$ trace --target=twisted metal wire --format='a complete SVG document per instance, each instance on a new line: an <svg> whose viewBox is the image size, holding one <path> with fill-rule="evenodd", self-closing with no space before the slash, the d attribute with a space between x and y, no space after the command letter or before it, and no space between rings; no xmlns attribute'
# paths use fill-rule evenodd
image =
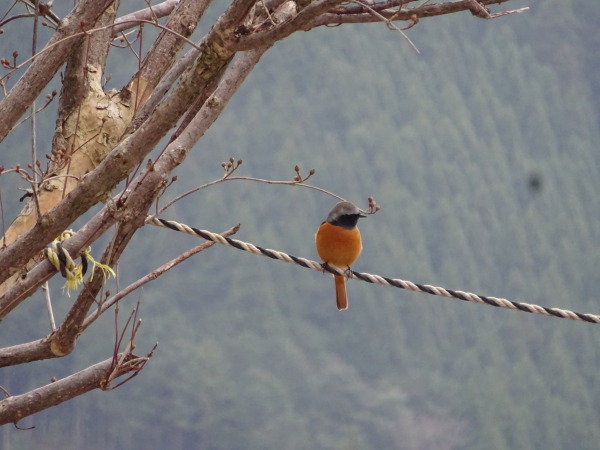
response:
<svg viewBox="0 0 600 450"><path fill-rule="evenodd" d="M507 299L480 295L462 291L457 291L440 287L415 283L401 279L384 277L375 274L365 273L334 267L304 258L295 256L276 250L263 248L250 243L228 238L206 230L201 230L178 222L166 220L152 216L147 216L145 223L178 231L251 253L294 264L321 272L326 271L332 274L345 276L349 278L386 286L390 286L417 292L476 303L518 311L597 324L600 324L600 315L580 313L558 308L552 308L531 304L511 301Z"/></svg>

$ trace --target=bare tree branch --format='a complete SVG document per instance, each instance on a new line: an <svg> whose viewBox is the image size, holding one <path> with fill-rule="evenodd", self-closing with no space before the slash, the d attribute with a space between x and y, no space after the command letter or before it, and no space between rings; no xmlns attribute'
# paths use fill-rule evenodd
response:
<svg viewBox="0 0 600 450"><path fill-rule="evenodd" d="M172 153L165 153L160 161L169 160L173 161L164 168L157 164L149 164L150 167L135 180L129 193L124 193L119 197L120 211L118 215L113 217L120 219L111 242L107 245L100 261L104 265L111 267L115 265L137 230L144 225L148 211L157 195L164 186L164 182L170 172L183 161L183 157L169 158ZM100 292L103 288L105 281L103 272L101 268L96 268L94 273L83 286L76 300L56 332L52 334L50 345L53 354L60 356L68 354L74 349L76 341L82 331L82 324Z"/></svg>
<svg viewBox="0 0 600 450"><path fill-rule="evenodd" d="M470 11L475 15L480 16L480 10L475 11L473 3L469 0L459 0L457 1L431 4L427 3L422 6L416 6L412 8L400 9L388 9L378 10L379 13L388 20L401 21L413 20L413 15L420 19L465 11ZM307 29L326 25L330 26L348 23L365 23L380 22L381 20L366 11L361 13L354 9L347 12L339 10L321 15L308 24ZM482 0L477 2L482 8L487 5L504 3L510 0Z"/></svg>
<svg viewBox="0 0 600 450"><path fill-rule="evenodd" d="M198 58L201 53L199 48L193 47L184 56L183 58L173 64L159 82L141 109L137 113L132 128L137 129L140 125L150 114L177 80L183 73L187 69L190 67L194 60Z"/></svg>
<svg viewBox="0 0 600 450"><path fill-rule="evenodd" d="M52 332L49 336L38 340L9 347L0 348L0 367L4 367L27 363L33 361L48 359L64 356L60 350L61 347L56 348L56 344L51 343L57 339ZM214 242L205 242L187 251L165 264L123 289L113 296L102 303L98 310L91 313L81 324L79 331L81 333L111 307L124 297L148 282L156 279L178 264L198 253L212 246ZM235 234L239 228L239 224L223 232L222 235L227 236Z"/></svg>
<svg viewBox="0 0 600 450"><path fill-rule="evenodd" d="M205 241L157 268L151 272L121 290L116 294L103 302L97 311L91 313L85 320L82 325L82 331L92 324L102 314L117 303L123 298L144 285L156 279L177 265L198 253L203 251L213 246L215 242L209 241ZM239 224L224 231L221 235L227 237L237 233L240 227ZM0 362L2 358L0 348Z"/></svg>
<svg viewBox="0 0 600 450"><path fill-rule="evenodd" d="M43 185L39 197L35 197L39 205L38 211L44 214L70 191L80 177L92 170L118 142L129 124L136 108L151 91L170 65L183 44L183 40L178 38L180 31L188 34L192 32L206 7L206 3L186 1L180 3L169 20L176 29L163 31L148 54L139 76L135 76L129 86L118 93L104 93L101 82L104 65L111 39L110 25L113 21L116 11L113 7L109 8L100 20L99 26L70 57L65 74L58 115L58 124L53 140L52 160L48 170L48 177L53 177L53 181L48 180ZM36 218L29 213L31 205L27 205L5 234L5 240L8 245L24 232L32 227Z"/></svg>
<svg viewBox="0 0 600 450"><path fill-rule="evenodd" d="M48 336L34 341L20 344L0 349L0 367L5 367L28 363L28 362L49 359L58 357L51 352Z"/></svg>
<svg viewBox="0 0 600 450"><path fill-rule="evenodd" d="M32 102L41 92L65 61L74 47L82 42L83 37L78 37L73 40L63 40L67 37L92 28L97 19L114 0L81 0L72 11L61 23L55 34L46 47L54 46L51 50L45 52L43 58L36 58L20 79L10 91L7 97L0 101L0 142L4 139Z"/></svg>
<svg viewBox="0 0 600 450"><path fill-rule="evenodd" d="M237 0L223 13L202 44L203 51L192 70L186 72L169 97L157 107L145 123L128 136L104 158L97 168L83 177L73 191L46 214L33 226L8 247L0 249L0 284L6 280L14 269L23 266L29 259L27 255L34 254L42 250L44 246L65 229L78 217L109 194L116 185L127 176L132 169L141 163L146 156L188 108L192 102L211 82L232 59L235 52L226 49L235 38L234 30L252 5L253 0Z"/></svg>
<svg viewBox="0 0 600 450"><path fill-rule="evenodd" d="M101 262L110 266L114 265L139 227L143 226L146 215L156 196L164 184L166 177L176 167L182 163L190 149L214 121L267 49L265 47L241 54L228 73L207 102L207 107L203 108L181 135L170 144L155 163L149 167L132 183L133 187L124 202L124 210L128 211L126 216L129 220L120 223L112 242L108 245ZM56 354L67 354L74 348L75 342L81 331L81 325L103 284L102 274L98 273L91 282L86 283L63 323L52 337L51 347Z"/></svg>
<svg viewBox="0 0 600 450"><path fill-rule="evenodd" d="M126 244L137 227L141 226L148 210L155 196L159 191L167 175L178 165L182 162L192 146L204 133L217 117L251 70L258 62L266 48L262 48L245 53L240 56L231 69L207 103L207 107L202 109L182 134L168 146L166 150L155 164L138 177L139 181L134 182L132 191L126 199L119 215L123 215L130 219L134 217L140 218L140 223L136 224L130 221L125 229L120 231L121 235L119 242ZM98 280L92 286L86 284L64 323L53 337L50 353L41 353L45 355L63 355L71 352L76 338L80 333L79 327L92 304L99 289ZM0 318L15 307L15 300L2 297L0 301ZM105 259L105 263L112 266L126 245L119 245L111 248L112 254L111 260ZM37 285L41 285L46 280L39 279ZM3 301L7 303L2 310ZM98 275L95 280L102 279ZM108 223L102 224L105 228Z"/></svg>
<svg viewBox="0 0 600 450"><path fill-rule="evenodd" d="M11 423L16 423L23 418L66 401L95 389L105 389L108 377L114 372L114 376L120 376L141 370L149 357L138 357L130 353L119 356L123 363L116 367L114 365L115 358L110 358L67 377L21 395L9 396L0 402L0 425Z"/></svg>
<svg viewBox="0 0 600 450"><path fill-rule="evenodd" d="M27 273L17 277L7 290L0 297L0 320L4 317L24 300L31 295L46 281L56 274L56 268L45 258L33 267ZM91 244L109 228L117 220L114 217L117 212L116 204L118 197L108 201L106 206L91 219L88 222L82 229L64 243L63 246L72 256L79 255L80 251Z"/></svg>
<svg viewBox="0 0 600 450"><path fill-rule="evenodd" d="M340 4L343 0L317 0L308 4L305 8L300 10L296 15L287 18L266 31L252 33L246 36L240 37L233 47L236 50L247 50L267 45L267 47L297 31L305 29L311 21L312 21L320 15ZM290 1L283 4L280 8L284 8L288 4L290 9L295 7L295 2Z"/></svg>
<svg viewBox="0 0 600 450"><path fill-rule="evenodd" d="M74 235L61 244L74 258L114 226L113 235L99 262L114 267L134 235L142 226L153 201L172 183L171 172L183 162L193 147L215 121L270 46L297 31L324 25L380 21L392 26L391 21L410 20L413 27L422 18L468 10L477 17L491 18L510 13L491 14L486 6L510 0L465 0L433 2L417 0L230 0L229 5L197 45L188 39L209 7L211 0L167 0L116 20L119 0L81 0L64 20L44 50L21 64L2 61L10 71L31 64L0 104L0 141L6 136L66 61L50 164L44 173L35 160L30 165L43 179L37 185L35 176L17 168L12 169L28 179L39 205L34 216L30 202L5 233L4 244L0 250L0 321L58 271L43 254L44 247L93 206L105 201L105 205ZM107 299L104 275L99 267L87 281L59 327L38 340L0 349L0 367L65 356L72 352L81 333L122 298L188 258L212 245L205 242L169 261ZM125 335L117 329L114 357L54 383L0 401L0 424L17 422L22 418L97 388L107 389L114 378L127 374L135 376L152 354L140 358L132 354L134 332L139 326L134 313L126 323L134 326L125 352L117 353ZM141 27L130 81L120 90L104 91L102 76L114 34L132 26L134 20ZM163 30L145 55L142 49L143 25L142 20ZM142 164L150 153L175 125L180 124L157 157ZM35 1L30 6L49 16L50 5ZM112 192L124 179L126 186L117 196ZM225 169L228 179L251 179L247 177L229 177L236 168ZM298 167L295 182L269 182L290 184L303 181ZM193 47L177 61L185 43ZM156 19L168 15L165 26Z"/></svg>
<svg viewBox="0 0 600 450"><path fill-rule="evenodd" d="M176 7L180 4L181 0L166 0L161 3L152 6L152 9L147 7L121 17L115 20L115 26L112 30L114 36L115 36L122 32L135 26L135 22L142 20L150 21L156 18L164 17L170 15Z"/></svg>
<svg viewBox="0 0 600 450"><path fill-rule="evenodd" d="M64 122L74 109L81 105L90 88L89 79L80 68L89 66L99 73L103 72L110 43L106 35L110 36L110 29L103 29L84 38L81 45L74 46L68 58L63 77L63 89L61 90L58 115L58 120ZM116 14L117 5L113 4L109 6L97 20L96 26L101 27L112 23ZM67 144L55 142L63 127L58 127L53 148L67 148Z"/></svg>
<svg viewBox="0 0 600 450"><path fill-rule="evenodd" d="M136 109L143 105L167 70L171 67L185 42L178 38L176 34L188 37L192 34L211 1L209 0L181 0L170 15L164 27L172 32L163 30L143 60L140 71L133 77L128 86L130 91L134 93ZM155 6L151 9L154 13Z"/></svg>
<svg viewBox="0 0 600 450"><path fill-rule="evenodd" d="M369 7L374 10L380 12L384 10L395 8L400 9L409 3L419 1L417 0L386 0L384 1L369 2ZM340 14L363 14L367 12L367 8L359 4L348 3L340 6L340 7L332 9L329 13Z"/></svg>

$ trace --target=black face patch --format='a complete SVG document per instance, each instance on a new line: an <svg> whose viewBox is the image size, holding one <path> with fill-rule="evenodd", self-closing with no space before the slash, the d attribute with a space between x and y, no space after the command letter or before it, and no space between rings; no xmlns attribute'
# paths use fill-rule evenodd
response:
<svg viewBox="0 0 600 450"><path fill-rule="evenodd" d="M346 229L352 229L356 227L358 220L361 216L360 214L345 214L338 217L334 220L330 222L333 225L339 226Z"/></svg>

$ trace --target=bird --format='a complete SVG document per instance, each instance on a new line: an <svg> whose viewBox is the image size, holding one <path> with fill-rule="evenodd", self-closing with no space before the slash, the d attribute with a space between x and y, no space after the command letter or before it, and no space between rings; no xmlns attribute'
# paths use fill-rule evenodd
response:
<svg viewBox="0 0 600 450"><path fill-rule="evenodd" d="M347 269L356 261L362 250L361 234L357 226L358 219L366 217L357 206L347 201L336 203L329 213L325 221L321 223L315 235L315 243L317 252L322 261L327 265ZM338 310L344 310L348 308L348 303L346 289L346 277L338 275L333 275L336 289L336 301Z"/></svg>

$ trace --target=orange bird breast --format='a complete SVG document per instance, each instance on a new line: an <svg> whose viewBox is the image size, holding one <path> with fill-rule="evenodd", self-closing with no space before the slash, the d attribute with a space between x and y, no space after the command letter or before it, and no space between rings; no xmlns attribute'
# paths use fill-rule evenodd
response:
<svg viewBox="0 0 600 450"><path fill-rule="evenodd" d="M360 230L356 227L351 230L325 222L319 227L315 237L317 252L322 260L330 265L343 268L347 268L355 262L359 255L362 249Z"/></svg>

